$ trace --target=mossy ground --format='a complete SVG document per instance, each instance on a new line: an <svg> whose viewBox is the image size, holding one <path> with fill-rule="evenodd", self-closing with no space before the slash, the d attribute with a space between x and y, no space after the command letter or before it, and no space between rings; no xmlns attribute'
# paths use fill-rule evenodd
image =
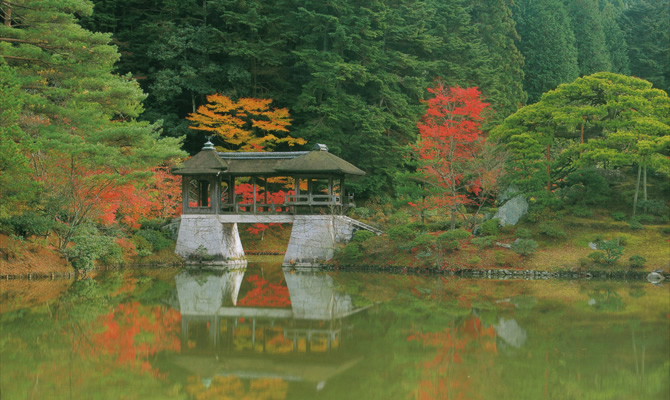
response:
<svg viewBox="0 0 670 400"><path fill-rule="evenodd" d="M526 229L530 231L532 239L538 243L538 247L534 254L524 257L507 248L496 245L482 249L472 243L472 239L461 240L459 250L449 252L440 252L435 249L417 248L408 248L407 241L398 242L385 235L369 239L360 245L361 253L355 263L384 266L389 265L413 267L470 268L479 269L504 268L525 269L545 271L569 270L573 271L588 270L621 270L630 268L628 260L632 255L640 255L647 260L642 270L649 270L660 268L667 268L670 261L670 234L666 233L670 223L644 225L642 229L635 229L627 222L614 221L606 211L600 211L589 217L577 217L570 215L555 216L551 223L559 230L565 232L565 236L561 238L553 238L541 233L537 222L524 221L517 226L502 227L496 236L495 243L511 244L518 238L517 230ZM617 240L624 246L624 253L614 265L601 265L593 263L586 257L595 250L589 248L589 243L599 240ZM341 256L336 258L336 262L346 264L353 261ZM428 232L435 237L442 232Z"/></svg>

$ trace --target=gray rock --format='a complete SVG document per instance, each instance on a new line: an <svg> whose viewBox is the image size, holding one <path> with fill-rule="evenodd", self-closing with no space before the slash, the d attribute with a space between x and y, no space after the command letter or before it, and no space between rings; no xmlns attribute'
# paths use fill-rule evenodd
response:
<svg viewBox="0 0 670 400"><path fill-rule="evenodd" d="M499 208L497 212L493 218L497 218L500 222L500 226L512 225L516 225L521 218L528 212L528 204L524 197L519 195L509 200Z"/></svg>

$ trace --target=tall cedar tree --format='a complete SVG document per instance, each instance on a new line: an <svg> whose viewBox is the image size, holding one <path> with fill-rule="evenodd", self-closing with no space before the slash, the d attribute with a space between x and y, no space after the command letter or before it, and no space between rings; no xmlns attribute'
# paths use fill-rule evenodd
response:
<svg viewBox="0 0 670 400"><path fill-rule="evenodd" d="M480 151L484 139L480 129L481 113L490 105L481 101L479 88L446 87L441 82L427 91L435 96L427 101L428 109L418 125L420 139L414 148L420 160L421 165L420 170L425 174L425 182L442 190L440 194L431 196L435 208L442 207L446 208L450 214L451 230L456 228L456 216L462 206L470 203L468 192L477 195L481 190L481 181L471 168L472 162Z"/></svg>
<svg viewBox="0 0 670 400"><path fill-rule="evenodd" d="M567 8L570 16L571 26L575 36L575 42L577 50L580 76L588 75L593 73L612 70L610 55L607 47L605 34L603 26L603 21L598 4L598 0L573 0L567 3Z"/></svg>
<svg viewBox="0 0 670 400"><path fill-rule="evenodd" d="M651 82L660 89L670 93L670 0L640 0L626 9L622 20L628 45L631 74Z"/></svg>
<svg viewBox="0 0 670 400"><path fill-rule="evenodd" d="M554 88L560 84L572 81L579 76L579 66L574 34L571 28L570 20L562 0L520 0L515 2L514 17L517 23L517 30L521 38L518 47L525 57L524 72L524 86L530 103L537 102L543 93Z"/></svg>

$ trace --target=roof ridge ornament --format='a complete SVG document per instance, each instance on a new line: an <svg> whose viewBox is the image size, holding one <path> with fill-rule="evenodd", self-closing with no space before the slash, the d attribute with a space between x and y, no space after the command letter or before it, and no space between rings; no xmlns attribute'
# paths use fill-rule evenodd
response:
<svg viewBox="0 0 670 400"><path fill-rule="evenodd" d="M204 147L200 150L213 150L214 148L214 146L212 142L211 141L212 136L209 136L207 141L204 145Z"/></svg>
<svg viewBox="0 0 670 400"><path fill-rule="evenodd" d="M312 150L317 151L323 151L328 152L328 148L327 145L318 143L313 146Z"/></svg>

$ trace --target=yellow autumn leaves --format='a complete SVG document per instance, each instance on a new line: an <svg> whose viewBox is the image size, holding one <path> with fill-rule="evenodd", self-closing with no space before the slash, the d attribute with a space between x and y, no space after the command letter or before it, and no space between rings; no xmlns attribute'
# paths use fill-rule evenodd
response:
<svg viewBox="0 0 670 400"><path fill-rule="evenodd" d="M271 99L242 98L235 101L226 96L219 94L207 95L208 103L199 107L195 113L190 113L186 119L194 123L188 128L212 133L221 137L225 143L223 151L272 151L279 143L286 144L290 147L296 145L304 145L306 140L299 138L294 138L287 134L291 121L288 108L270 108Z"/></svg>

